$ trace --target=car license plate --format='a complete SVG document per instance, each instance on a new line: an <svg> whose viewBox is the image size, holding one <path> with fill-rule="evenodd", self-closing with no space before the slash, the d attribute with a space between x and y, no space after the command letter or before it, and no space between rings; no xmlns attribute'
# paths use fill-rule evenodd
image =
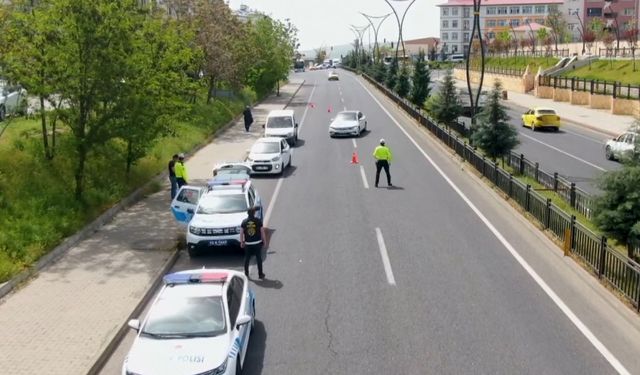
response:
<svg viewBox="0 0 640 375"><path fill-rule="evenodd" d="M227 240L211 240L213 241L209 241L209 245L212 246L225 246L229 243L228 242Z"/></svg>
<svg viewBox="0 0 640 375"><path fill-rule="evenodd" d="M266 166L256 166L255 169L258 170L268 170L268 167Z"/></svg>

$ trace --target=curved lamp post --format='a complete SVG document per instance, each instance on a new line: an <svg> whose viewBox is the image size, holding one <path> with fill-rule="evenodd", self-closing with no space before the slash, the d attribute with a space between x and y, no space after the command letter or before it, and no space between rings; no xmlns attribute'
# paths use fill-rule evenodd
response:
<svg viewBox="0 0 640 375"><path fill-rule="evenodd" d="M410 8L416 0L384 0L391 8L394 14L398 24L398 41L396 45L396 49L395 56L397 62L398 56L398 51L400 43L402 43L403 51L403 58L406 53L402 32L404 20L407 13ZM409 2L409 4L404 11L401 18L399 17L398 13L394 7L391 2L398 3L402 2L403 3Z"/></svg>
<svg viewBox="0 0 640 375"><path fill-rule="evenodd" d="M369 25L363 26L357 27L359 26L350 25L350 28L354 33L357 36L360 49L362 52L362 54L364 54L363 43L363 38L364 34L369 27ZM361 65L360 64L361 58L358 53L358 51L356 51L356 55L358 59L357 62L357 66Z"/></svg>
<svg viewBox="0 0 640 375"><path fill-rule="evenodd" d="M370 25L374 32L374 63L379 63L380 54L378 40L378 33L382 23L393 13L389 13L385 15L379 16L371 16L361 12L359 13L362 15L369 21ZM378 20L378 25L376 26L374 25L373 20Z"/></svg>
<svg viewBox="0 0 640 375"><path fill-rule="evenodd" d="M472 32L470 37L467 51L466 68L467 85L470 99L471 113L472 124L475 124L475 116L477 112L479 99L481 94L484 76L485 64L485 52L480 25L480 12L481 0L473 0L473 16L474 16ZM470 79L470 65L472 45L476 32L479 43L481 55L481 67L480 80L476 95L474 100Z"/></svg>

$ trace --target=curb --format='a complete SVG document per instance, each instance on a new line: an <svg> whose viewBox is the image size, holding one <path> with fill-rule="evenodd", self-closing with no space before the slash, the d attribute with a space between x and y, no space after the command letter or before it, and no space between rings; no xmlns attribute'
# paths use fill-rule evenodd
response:
<svg viewBox="0 0 640 375"><path fill-rule="evenodd" d="M128 321L139 316L162 282L163 276L174 266L180 255L180 249L176 246L172 253L163 266L160 271L155 277L151 285L147 290L144 295L129 316L127 320L123 323L109 343L89 370L88 369L87 375L98 375L104 366L118 347L123 338L125 337L129 330Z"/></svg>
<svg viewBox="0 0 640 375"><path fill-rule="evenodd" d="M291 97L283 109L286 109L291 103L300 90L303 85L304 85L306 81L304 78L301 83L298 86L298 87L292 95Z"/></svg>

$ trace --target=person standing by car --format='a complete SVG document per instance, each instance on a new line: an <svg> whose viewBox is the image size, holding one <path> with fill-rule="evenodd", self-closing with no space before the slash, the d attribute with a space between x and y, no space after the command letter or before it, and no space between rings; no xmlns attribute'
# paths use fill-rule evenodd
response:
<svg viewBox="0 0 640 375"><path fill-rule="evenodd" d="M174 171L175 169L176 180L178 187L179 188L187 184L188 179L187 174L186 168L184 164L184 159L185 157L183 153L182 153L178 155L178 160L175 164Z"/></svg>
<svg viewBox="0 0 640 375"><path fill-rule="evenodd" d="M175 169L175 165L178 160L178 154L174 154L168 164L169 180L170 180L171 188L171 197L172 201L175 198L177 191L178 186L176 178Z"/></svg>
<svg viewBox="0 0 640 375"><path fill-rule="evenodd" d="M379 144L374 150L373 155L376 160L376 168L375 187L378 187L379 180L381 169L385 168L384 169L387 179L388 186L392 188L391 178L389 169L392 159L392 155L391 150L387 147L384 139L380 139Z"/></svg>
<svg viewBox="0 0 640 375"><path fill-rule="evenodd" d="M250 105L249 107L248 104L243 112L244 118L244 123L246 132L249 132L250 127L254 120L250 109Z"/></svg>
<svg viewBox="0 0 640 375"><path fill-rule="evenodd" d="M241 224L240 241L241 247L245 249L244 271L246 276L249 277L249 265L251 257L255 255L260 279L265 279L265 274L263 273L262 256L262 249L268 247L266 231L261 220L255 217L255 207L250 207L247 212L248 216Z"/></svg>

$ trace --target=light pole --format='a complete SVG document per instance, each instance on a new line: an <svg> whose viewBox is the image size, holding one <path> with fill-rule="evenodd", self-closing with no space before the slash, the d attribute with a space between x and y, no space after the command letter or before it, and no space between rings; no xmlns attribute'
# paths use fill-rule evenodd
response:
<svg viewBox="0 0 640 375"><path fill-rule="evenodd" d="M394 14L397 21L399 30L398 31L398 41L396 47L395 58L397 62L398 59L398 51L400 43L402 43L403 51L403 58L406 53L402 32L404 20L407 13L410 8L416 0L385 0L385 1L391 8ZM404 11L401 18L399 17L398 13L394 7L390 2L398 3L402 2L405 3L409 1L409 4Z"/></svg>
<svg viewBox="0 0 640 375"><path fill-rule="evenodd" d="M471 117L472 125L475 124L475 116L477 112L479 99L481 94L484 76L485 64L485 53L480 24L480 14L481 0L473 0L473 16L474 16L472 32L470 37L467 51L466 68L467 85L470 99ZM481 68L479 85L476 94L475 101L473 94L470 79L470 65L472 45L477 31L479 44L481 55Z"/></svg>
<svg viewBox="0 0 640 375"><path fill-rule="evenodd" d="M378 33L380 28L382 24L392 13L387 14L382 16L371 16L361 12L359 13L364 16L369 22L374 32L374 63L379 63L380 54L378 40ZM374 25L373 20L378 20L378 25L376 26Z"/></svg>
<svg viewBox="0 0 640 375"><path fill-rule="evenodd" d="M358 39L359 44L363 57L364 55L363 42L363 38L364 34L369 27L369 25L363 26L357 27L359 26L350 25L351 30L354 32ZM361 61L361 56L358 56L358 51L356 51L356 55L358 59L357 64L357 66L359 66Z"/></svg>

